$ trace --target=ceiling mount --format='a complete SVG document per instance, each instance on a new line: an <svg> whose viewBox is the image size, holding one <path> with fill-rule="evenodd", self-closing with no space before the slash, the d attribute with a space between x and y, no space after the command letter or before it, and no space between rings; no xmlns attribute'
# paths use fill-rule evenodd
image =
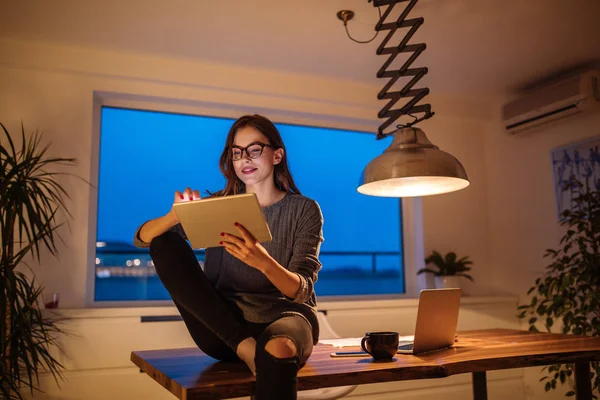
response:
<svg viewBox="0 0 600 400"><path fill-rule="evenodd" d="M341 10L336 13L338 20L339 19L346 25L349 20L352 20L355 14L352 10Z"/></svg>

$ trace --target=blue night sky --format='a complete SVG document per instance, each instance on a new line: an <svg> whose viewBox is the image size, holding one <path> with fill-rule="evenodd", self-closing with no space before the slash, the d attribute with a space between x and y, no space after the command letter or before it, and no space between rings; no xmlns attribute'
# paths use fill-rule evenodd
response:
<svg viewBox="0 0 600 400"><path fill-rule="evenodd" d="M174 191L184 189L189 186L202 192L220 190L225 184L218 167L218 160L233 119L217 118L110 108L104 107L102 113L97 240L131 243L136 228L146 220L163 215L169 211L173 200ZM319 202L324 216L324 242L321 251L401 251L399 199L365 196L355 191L362 171L369 161L384 151L392 139L376 140L374 135L360 132L277 124L287 149L290 166L294 179L301 193Z"/></svg>

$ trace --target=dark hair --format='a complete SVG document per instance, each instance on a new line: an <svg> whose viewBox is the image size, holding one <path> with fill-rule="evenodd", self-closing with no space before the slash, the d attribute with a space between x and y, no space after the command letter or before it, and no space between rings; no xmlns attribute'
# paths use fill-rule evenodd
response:
<svg viewBox="0 0 600 400"><path fill-rule="evenodd" d="M281 148L284 150L283 157L280 163L274 166L274 183L279 190L301 194L294 182L288 166L287 157L287 153L281 136L278 130L270 120L260 115L255 114L242 116L235 121L230 129L226 140L225 147L221 155L219 164L222 173L226 180L226 186L221 190L213 195L222 196L245 193L245 185L236 175L231 157L231 151L237 131L242 128L247 127L253 127L263 134L268 140L270 145L275 149Z"/></svg>

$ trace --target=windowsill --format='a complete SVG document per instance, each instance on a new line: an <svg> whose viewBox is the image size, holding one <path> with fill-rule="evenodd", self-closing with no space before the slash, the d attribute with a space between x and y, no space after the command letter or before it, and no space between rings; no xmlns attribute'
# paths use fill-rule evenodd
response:
<svg viewBox="0 0 600 400"><path fill-rule="evenodd" d="M319 302L319 309L326 310L349 310L366 309L407 308L416 308L418 304L418 298L386 299L357 299L341 300L333 299L326 299ZM463 296L461 299L461 305L506 304L516 304L518 299L512 296Z"/></svg>
<svg viewBox="0 0 600 400"><path fill-rule="evenodd" d="M107 318L139 318L143 316L157 316L180 315L175 306L148 306L146 307L120 307L63 309L58 309L46 310L45 312L54 315L59 318L74 319ZM403 308L416 308L418 304L418 299L414 298L390 299L374 299L335 300L331 299L325 299L319 302L319 310L345 310ZM461 300L461 305L483 305L516 304L518 300L517 297L509 296L464 296Z"/></svg>

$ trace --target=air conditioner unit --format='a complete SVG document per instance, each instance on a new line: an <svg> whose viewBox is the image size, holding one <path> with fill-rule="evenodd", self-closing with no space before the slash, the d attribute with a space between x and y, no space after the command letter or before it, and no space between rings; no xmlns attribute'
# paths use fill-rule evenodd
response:
<svg viewBox="0 0 600 400"><path fill-rule="evenodd" d="M539 87L504 105L503 110L503 122L506 130L512 134L533 130L543 125L556 120L578 114L600 110L600 71L592 70L577 75L568 77L553 83Z"/></svg>

